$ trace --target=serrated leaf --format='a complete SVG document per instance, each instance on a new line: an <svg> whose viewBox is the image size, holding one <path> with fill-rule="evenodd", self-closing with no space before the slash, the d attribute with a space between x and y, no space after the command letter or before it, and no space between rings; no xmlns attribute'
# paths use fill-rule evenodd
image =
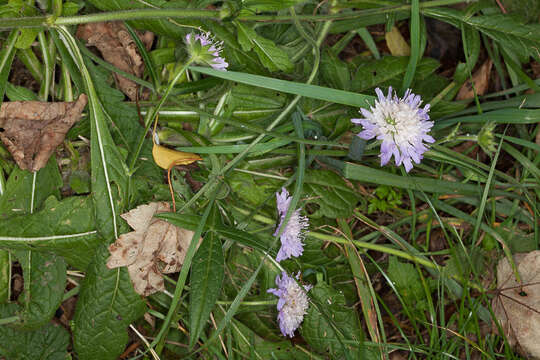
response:
<svg viewBox="0 0 540 360"><path fill-rule="evenodd" d="M67 348L70 342L69 334L64 328L56 324L50 323L34 331L22 331L14 329L8 326L0 326L0 355L10 360L64 360L68 359L68 355Z"/></svg>
<svg viewBox="0 0 540 360"><path fill-rule="evenodd" d="M345 297L325 283L319 283L309 292L309 296L317 306L312 304L308 310L301 328L301 334L311 347L318 352L329 355L331 358L342 359L346 358L351 359L360 359L362 352L361 346L363 338L356 311L345 306Z"/></svg>
<svg viewBox="0 0 540 360"><path fill-rule="evenodd" d="M189 310L190 318L190 348L193 348L197 341L208 320L211 311L221 292L224 275L224 257L221 243L215 234L208 232L204 239L200 245L193 259L190 278L191 283Z"/></svg>
<svg viewBox="0 0 540 360"><path fill-rule="evenodd" d="M122 353L129 339L127 331L129 324L142 316L146 309L145 304L139 295L135 293L128 274L125 267L109 270L106 266L106 261L110 253L105 244L98 248L93 260L87 270L85 279L82 283L74 317L73 336L74 348L81 360L91 360L98 359L102 360L115 359Z"/></svg>
<svg viewBox="0 0 540 360"><path fill-rule="evenodd" d="M66 280L66 265L63 259L53 254L40 253L32 251L13 251L15 255L22 267L24 280L24 292L19 296L18 301L22 307L18 312L21 320L17 325L24 329L35 329L50 321L61 303L63 297Z"/></svg>
<svg viewBox="0 0 540 360"><path fill-rule="evenodd" d="M325 216L331 218L345 218L350 216L358 200L358 196L352 189L348 187L345 181L338 175L332 171L324 170L307 170L305 175L304 192L309 198L307 204L315 204L320 207L309 217L318 218Z"/></svg>
<svg viewBox="0 0 540 360"><path fill-rule="evenodd" d="M280 49L273 41L261 36L253 29L241 23L235 22L238 30L238 41L244 51L250 51L252 48L258 56L261 62L266 68L272 72L275 72L279 70L284 71L288 71L292 70L293 65L286 52Z"/></svg>
<svg viewBox="0 0 540 360"><path fill-rule="evenodd" d="M50 197L45 202L42 210L31 215L22 215L14 216L6 220L0 220L0 247L6 249L31 250L38 252L52 252L63 257L73 267L84 270L90 262L97 246L103 241L97 234L95 230L95 220L92 199L88 197L70 197L59 202L54 197Z"/></svg>

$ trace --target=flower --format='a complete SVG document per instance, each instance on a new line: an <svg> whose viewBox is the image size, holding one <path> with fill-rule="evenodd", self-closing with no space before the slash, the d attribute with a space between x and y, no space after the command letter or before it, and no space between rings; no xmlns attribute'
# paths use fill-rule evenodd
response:
<svg viewBox="0 0 540 360"><path fill-rule="evenodd" d="M303 285L303 289L293 277L289 277L286 272L282 271L281 279L278 274L275 281L278 289L272 288L267 290L268 293L271 293L279 297L277 308L279 312L277 317L281 332L284 336L288 336L292 338L295 331L301 324L309 304L307 293L312 287L311 285ZM299 279L299 273L298 272L295 279Z"/></svg>
<svg viewBox="0 0 540 360"><path fill-rule="evenodd" d="M219 42L214 39L209 32L204 32L199 34L194 34L190 33L186 35L185 40L188 52L192 60L197 63L206 64L217 70L226 70L228 64L223 57L219 56L222 49L223 42Z"/></svg>
<svg viewBox="0 0 540 360"><path fill-rule="evenodd" d="M368 140L375 137L382 141L381 148L381 166L387 164L393 154L397 166L403 164L408 173L413 167L412 161L419 165L423 153L428 150L428 146L423 143L431 143L435 141L433 137L427 134L433 126L428 114L430 105L426 105L423 109L419 107L422 102L420 96L413 94L409 88L403 98L398 98L390 86L386 98L380 89L376 88L378 98L375 102L375 107L370 107L371 112L361 107L360 111L365 118L359 119L350 119L353 123L362 125L364 129L357 135L363 139Z"/></svg>
<svg viewBox="0 0 540 360"><path fill-rule="evenodd" d="M292 214L285 228L280 237L281 243L282 245L276 257L276 261L280 262L293 256L296 257L301 256L303 252L303 241L305 237L305 231L309 226L307 217L300 215L300 209L296 209ZM277 236L282 226L292 198L286 189L282 188L282 193L276 192L277 207L280 218L280 222L273 236Z"/></svg>

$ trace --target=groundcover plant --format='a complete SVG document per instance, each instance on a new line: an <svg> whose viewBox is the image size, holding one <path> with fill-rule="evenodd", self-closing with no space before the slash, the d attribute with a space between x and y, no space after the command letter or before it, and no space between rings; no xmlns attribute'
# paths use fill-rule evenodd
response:
<svg viewBox="0 0 540 360"><path fill-rule="evenodd" d="M0 358L13 359L498 359L540 358L539 206L540 184L540 0L459 0L0 0Z"/></svg>

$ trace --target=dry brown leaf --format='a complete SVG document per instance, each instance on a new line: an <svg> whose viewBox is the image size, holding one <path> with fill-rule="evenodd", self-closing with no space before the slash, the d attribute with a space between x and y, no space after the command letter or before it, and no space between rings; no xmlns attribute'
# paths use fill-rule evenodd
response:
<svg viewBox="0 0 540 360"><path fill-rule="evenodd" d="M58 102L54 103L34 101L26 101L4 102L0 110L0 138L6 146L21 169L36 171L44 167L57 146L62 143L66 134L73 124L80 119L83 110L87 103L87 96L82 93L76 102Z"/></svg>
<svg viewBox="0 0 540 360"><path fill-rule="evenodd" d="M144 296L150 295L156 292L165 290L164 282L162 274L173 273L180 271L190 242L194 232L177 227L165 221L152 217L156 214L170 211L169 203L163 202L153 202L146 205L141 205L125 214L121 215L135 231L121 235L109 248L111 254L107 262L107 267L111 269L123 266L127 266L128 271L136 292Z"/></svg>
<svg viewBox="0 0 540 360"><path fill-rule="evenodd" d="M388 47L390 51L393 56L410 56L410 47L396 26L393 26L390 32L387 32L385 35L386 42Z"/></svg>
<svg viewBox="0 0 540 360"><path fill-rule="evenodd" d="M514 259L521 278L521 283L517 283L513 269L506 258L502 259L497 266L497 281L498 295L493 299L492 304L495 316L499 321L504 332L511 346L515 346L525 356L532 359L540 359L540 318L540 251L537 250L526 254L515 254Z"/></svg>
<svg viewBox="0 0 540 360"><path fill-rule="evenodd" d="M472 81L468 80L463 84L458 93L456 100L465 100L474 98L473 83L478 96L485 94L487 92L489 84L491 68L493 63L489 58L472 76Z"/></svg>
<svg viewBox="0 0 540 360"><path fill-rule="evenodd" d="M99 22L79 25L77 32L77 37L86 41L87 45L94 46L100 51L104 59L119 69L138 77L142 76L144 69L144 63L137 50L137 46L123 24L120 22ZM120 89L132 100L136 100L137 87L136 83L115 73L114 75ZM139 33L139 37L148 50L150 49L155 35L151 32Z"/></svg>

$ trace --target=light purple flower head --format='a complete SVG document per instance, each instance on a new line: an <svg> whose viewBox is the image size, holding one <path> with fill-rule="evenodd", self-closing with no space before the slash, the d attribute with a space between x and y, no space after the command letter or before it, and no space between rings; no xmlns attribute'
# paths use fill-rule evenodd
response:
<svg viewBox="0 0 540 360"><path fill-rule="evenodd" d="M303 285L303 289L293 277L289 277L286 272L282 272L281 279L278 274L275 281L278 288L270 288L266 291L279 297L277 308L279 312L277 317L280 329L284 336L288 336L292 338L296 329L299 327L302 322L307 309L309 305L309 301L307 293L312 287L311 285ZM299 272L295 277L299 279Z"/></svg>
<svg viewBox="0 0 540 360"><path fill-rule="evenodd" d="M423 157L423 153L429 149L425 143L434 143L434 138L428 134L433 125L428 114L430 105L420 108L422 101L419 95L413 94L410 89L406 91L404 97L399 99L390 86L386 98L379 88L375 88L378 98L375 102L375 107L370 107L371 112L361 107L360 111L365 118L359 119L350 119L353 123L362 125L364 129L357 135L363 139L368 140L374 138L382 140L380 157L382 166L388 163L393 154L397 166L403 165L408 173L413 167L412 160L418 165Z"/></svg>
<svg viewBox="0 0 540 360"><path fill-rule="evenodd" d="M187 50L194 62L199 63L206 64L217 70L227 70L228 64L224 58L219 55L222 50L222 42L215 41L209 32L203 32L195 34L190 33L186 35L185 40L187 46Z"/></svg>
<svg viewBox="0 0 540 360"><path fill-rule="evenodd" d="M309 226L307 217L300 215L300 209L296 209L292 214L285 228L280 237L281 243L281 247L276 257L276 261L279 262L288 258L301 256L303 252L303 241L305 237L306 230ZM277 236L282 226L292 198L284 187L281 193L276 192L277 207L280 219L280 222L273 236Z"/></svg>

